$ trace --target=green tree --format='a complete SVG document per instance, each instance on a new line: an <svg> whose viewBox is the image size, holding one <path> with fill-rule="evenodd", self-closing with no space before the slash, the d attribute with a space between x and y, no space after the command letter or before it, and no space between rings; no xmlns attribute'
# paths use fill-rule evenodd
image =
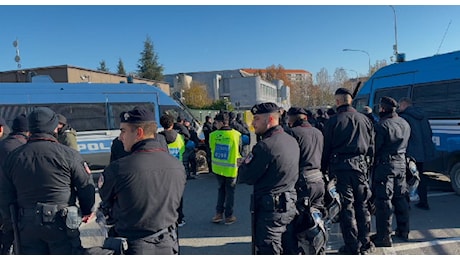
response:
<svg viewBox="0 0 460 260"><path fill-rule="evenodd" d="M144 43L144 49L141 53L141 58L139 59L137 67L138 76L143 78L155 80L163 80L163 66L159 64L158 60L158 56L155 52L153 43L150 37L148 35Z"/></svg>
<svg viewBox="0 0 460 260"><path fill-rule="evenodd" d="M208 106L212 103L211 99L208 96L206 89L206 85L205 85L201 83L192 81L189 88L185 90L184 89L183 95L185 100L185 104L190 107L193 108L202 108Z"/></svg>
<svg viewBox="0 0 460 260"><path fill-rule="evenodd" d="M126 75L126 73L123 62L121 58L120 57L118 62L117 69L117 74L124 75Z"/></svg>
<svg viewBox="0 0 460 260"><path fill-rule="evenodd" d="M105 60L101 60L99 63L99 67L96 69L100 71L109 72L109 69L106 65Z"/></svg>

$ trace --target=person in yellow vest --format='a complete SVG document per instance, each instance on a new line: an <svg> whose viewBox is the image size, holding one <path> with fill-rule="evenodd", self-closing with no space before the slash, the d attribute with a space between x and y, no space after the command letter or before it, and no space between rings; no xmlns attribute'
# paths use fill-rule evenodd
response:
<svg viewBox="0 0 460 260"><path fill-rule="evenodd" d="M217 123L217 130L210 133L209 142L211 151L213 172L216 176L218 183L218 194L216 210L216 214L212 219L212 223L219 223L223 221L225 215L225 224L232 224L236 221L236 217L233 214L234 196L238 169L237 160L242 157L240 153L242 149L241 133L233 129L229 125L229 116L228 112L223 112L215 116L215 120Z"/></svg>
<svg viewBox="0 0 460 260"><path fill-rule="evenodd" d="M165 114L160 117L160 125L165 129L158 134L164 135L168 147L169 153L175 157L181 162L183 161L183 155L185 151L185 143L184 136L173 129L174 123L174 117L167 114ZM183 198L182 196L178 210L178 226L181 227L185 225L185 217L183 213Z"/></svg>

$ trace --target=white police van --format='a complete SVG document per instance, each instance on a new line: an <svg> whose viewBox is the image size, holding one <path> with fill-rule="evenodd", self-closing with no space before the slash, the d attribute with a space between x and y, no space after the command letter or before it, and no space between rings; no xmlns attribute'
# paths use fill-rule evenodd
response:
<svg viewBox="0 0 460 260"><path fill-rule="evenodd" d="M67 119L68 124L77 131L77 142L81 154L88 163L93 172L99 172L110 163L110 149L113 139L119 136L120 112L131 110L136 106L143 106L153 111L160 131L161 129L159 119L162 114L167 112L174 116L181 115L191 120L195 120L185 107L179 104L159 88L155 86L144 84L122 84L76 83L36 83L0 83L0 116L6 120L7 124L11 126L15 117L21 113L28 114L36 107L43 106L48 107L57 113L64 115Z"/></svg>

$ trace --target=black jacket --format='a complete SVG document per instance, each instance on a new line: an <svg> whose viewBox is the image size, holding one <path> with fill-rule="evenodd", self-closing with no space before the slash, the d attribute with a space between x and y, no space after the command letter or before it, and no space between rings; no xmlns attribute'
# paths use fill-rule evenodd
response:
<svg viewBox="0 0 460 260"><path fill-rule="evenodd" d="M324 127L323 133L324 135L324 146L321 166L324 173L331 165L329 164L336 164L335 166L346 158L350 158L361 155L373 158L374 154L374 130L373 125L365 115L357 111L350 105L342 105L337 108L337 114L329 118ZM354 169L359 170L357 165L341 165L340 167L344 169ZM337 158L337 161L332 162L332 158Z"/></svg>
<svg viewBox="0 0 460 260"><path fill-rule="evenodd" d="M290 133L297 141L299 145L300 150L299 171L301 172L316 169L321 169L321 158L323 150L324 140L323 136L320 130L314 127L306 121L300 120L294 124Z"/></svg>
<svg viewBox="0 0 460 260"><path fill-rule="evenodd" d="M185 187L186 177L184 167L181 162L171 155L154 139L146 139L133 144L131 154L111 163L102 174L104 179L103 183L99 188L99 193L104 204L112 208L112 216L115 220L115 230L117 234L130 240L145 237L153 234L162 229L175 225L178 218L178 210Z"/></svg>
<svg viewBox="0 0 460 260"><path fill-rule="evenodd" d="M379 122L375 124L375 160L377 165L382 162L389 161L389 158L394 155L401 155L404 160L406 151L410 134L410 126L404 119L400 117L395 113L391 113L381 118Z"/></svg>
<svg viewBox="0 0 460 260"><path fill-rule="evenodd" d="M412 106L408 106L403 112L400 112L399 116L403 118L410 124L411 132L407 149L407 155L411 156L418 162L424 162L429 160L434 157L435 148L432 139L432 130L428 120L425 116L423 112L419 109Z"/></svg>
<svg viewBox="0 0 460 260"><path fill-rule="evenodd" d="M248 155L238 169L238 182L254 185L254 194L256 200L264 195L271 195L286 192L290 192L295 193L295 185L299 176L299 147L296 140L285 132L281 126L269 128L262 138L253 148L251 154Z"/></svg>
<svg viewBox="0 0 460 260"><path fill-rule="evenodd" d="M3 165L5 160L8 155L9 154L18 147L26 143L28 138L27 136L21 133L10 133L6 138L0 141L0 167Z"/></svg>
<svg viewBox="0 0 460 260"><path fill-rule="evenodd" d="M36 207L37 202L49 203L58 205L62 207L76 204L77 199L83 215L87 215L92 212L95 201L95 189L92 176L88 173L89 169L80 154L75 150L59 143L53 135L45 134L33 134L29 139L27 143L14 150L6 159L3 169L3 173L0 177L0 206L2 210L2 216L9 216L9 204L17 201L19 208L32 209Z"/></svg>

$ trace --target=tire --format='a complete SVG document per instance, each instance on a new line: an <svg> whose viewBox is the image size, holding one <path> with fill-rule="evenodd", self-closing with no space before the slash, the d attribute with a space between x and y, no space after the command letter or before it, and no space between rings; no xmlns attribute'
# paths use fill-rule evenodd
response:
<svg viewBox="0 0 460 260"><path fill-rule="evenodd" d="M201 149L199 149L196 153L197 168L197 172L202 173L208 173L207 156L206 151Z"/></svg>
<svg viewBox="0 0 460 260"><path fill-rule="evenodd" d="M458 163L456 163L452 168L450 172L450 175L451 185L453 189L457 194L458 195L460 195L460 162Z"/></svg>

